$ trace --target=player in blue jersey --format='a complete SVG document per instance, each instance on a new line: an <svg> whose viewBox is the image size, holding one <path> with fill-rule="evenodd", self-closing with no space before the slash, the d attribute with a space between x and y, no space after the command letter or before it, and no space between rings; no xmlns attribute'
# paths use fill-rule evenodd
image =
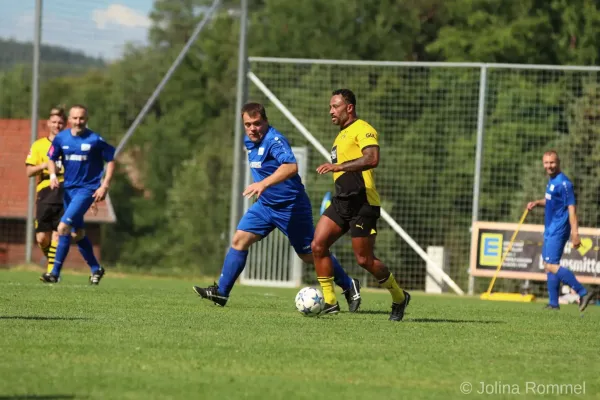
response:
<svg viewBox="0 0 600 400"><path fill-rule="evenodd" d="M313 264L311 248L314 232L312 207L298 172L297 161L286 138L269 124L264 106L257 103L248 103L241 109L246 136L244 141L248 155L249 164L254 182L244 190L243 195L247 197L257 196L257 200L248 210L242 218L234 235L231 246L226 256L218 284L205 288L194 286L194 291L203 298L208 299L223 307L227 303L232 287L244 268L250 246L268 235L276 228L286 235L300 258L306 263ZM335 281L343 290L351 312L357 311L361 301L359 281L348 276L336 259L332 256ZM335 304L327 304L323 312L334 314L340 311L339 302Z"/></svg>
<svg viewBox="0 0 600 400"><path fill-rule="evenodd" d="M527 208L531 210L538 206L545 206L545 226L542 253L543 262L547 273L547 284L549 296L549 303L546 308L552 310L559 310L559 283L563 282L577 292L580 297L579 310L583 312L593 298L593 293L587 291L585 287L579 282L571 270L560 266L560 261L566 244L570 236L573 248L578 248L581 244L578 229L578 222L576 212L576 202L572 181L560 170L560 160L556 151L551 150L544 153L543 158L544 168L549 177L546 189L545 198L527 203Z"/></svg>
<svg viewBox="0 0 600 400"><path fill-rule="evenodd" d="M115 168L114 157L115 148L109 144L97 133L87 128L88 113L86 107L79 105L74 105L69 112L69 120L71 128L61 131L54 139L48 153L49 160L50 186L54 190L60 186L56 173L56 162L61 158L64 170L64 212L57 229L59 236L54 265L51 272L43 274L40 279L46 283L55 283L59 281L61 269L70 247L71 239L75 241L81 254L91 269L90 283L97 285L103 276L105 271L99 264L94 255L92 245L84 230L84 215L93 203L104 200L106 196ZM102 179L105 161L107 163L103 181Z"/></svg>

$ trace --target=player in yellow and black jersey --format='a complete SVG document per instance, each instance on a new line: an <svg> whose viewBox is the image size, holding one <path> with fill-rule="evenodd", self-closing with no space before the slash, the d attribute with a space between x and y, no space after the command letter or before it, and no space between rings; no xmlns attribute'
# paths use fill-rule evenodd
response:
<svg viewBox="0 0 600 400"><path fill-rule="evenodd" d="M36 201L36 218L35 222L36 240L47 259L47 272L52 271L56 249L58 242L58 234L56 230L63 213L63 168L60 166L57 176L61 184L58 190L51 190L50 185L50 177L48 169L48 151L56 134L65 128L67 119L64 109L56 107L51 110L47 123L49 130L49 135L34 142L26 159L27 177L37 176Z"/></svg>
<svg viewBox="0 0 600 400"><path fill-rule="evenodd" d="M331 152L331 162L320 165L316 170L321 175L332 171L335 184L335 194L330 205L322 215L316 227L312 248L317 275L327 304L336 304L337 300L333 288L333 268L329 256L329 249L341 236L350 231L354 253L358 264L370 272L379 282L381 286L387 288L392 296L392 311L389 319L393 321L401 321L411 296L399 287L392 273L374 254L374 247L376 235L376 224L380 214L380 198L374 182L374 169L378 166L380 158L380 150L377 131L365 121L358 118L356 112L356 98L353 92L347 88L333 91L330 101L330 114L332 122L341 128L335 140Z"/></svg>

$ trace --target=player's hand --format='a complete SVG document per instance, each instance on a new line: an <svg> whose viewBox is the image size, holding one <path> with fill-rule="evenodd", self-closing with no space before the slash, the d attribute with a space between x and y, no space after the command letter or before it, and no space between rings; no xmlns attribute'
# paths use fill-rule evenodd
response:
<svg viewBox="0 0 600 400"><path fill-rule="evenodd" d="M530 211L536 207L537 205L538 204L534 201L527 203L527 209Z"/></svg>
<svg viewBox="0 0 600 400"><path fill-rule="evenodd" d="M243 192L243 196L247 198L250 198L256 195L258 199L265 189L266 191L267 185L262 182L255 182L247 187Z"/></svg>
<svg viewBox="0 0 600 400"><path fill-rule="evenodd" d="M581 245L581 241L579 235L572 235L572 241L571 239L572 245L572 247L575 249L579 248Z"/></svg>
<svg viewBox="0 0 600 400"><path fill-rule="evenodd" d="M50 188L53 190L59 188L60 184L58 179L55 175L50 177Z"/></svg>
<svg viewBox="0 0 600 400"><path fill-rule="evenodd" d="M94 193L92 196L95 200L95 202L103 201L105 198L108 192L108 188L105 186L100 186Z"/></svg>
<svg viewBox="0 0 600 400"><path fill-rule="evenodd" d="M329 172L337 172L341 171L339 165L334 164L330 163L326 163L321 165L316 169L317 173L321 174L325 174Z"/></svg>

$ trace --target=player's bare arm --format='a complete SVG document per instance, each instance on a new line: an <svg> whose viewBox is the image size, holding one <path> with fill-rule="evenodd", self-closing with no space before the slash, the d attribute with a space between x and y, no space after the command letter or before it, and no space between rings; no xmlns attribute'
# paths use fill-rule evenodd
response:
<svg viewBox="0 0 600 400"><path fill-rule="evenodd" d="M108 191L114 172L115 168L115 164L114 160L107 163L105 173L104 179L100 187L94 192L93 196L96 202L103 201L107 195Z"/></svg>
<svg viewBox="0 0 600 400"><path fill-rule="evenodd" d="M40 175L41 174L43 170L48 168L48 164L49 163L45 162L38 165L27 165L26 168L27 177L31 177L33 176Z"/></svg>
<svg viewBox="0 0 600 400"><path fill-rule="evenodd" d="M347 172L363 171L375 168L378 166L380 158L379 146L367 146L362 151L362 157L354 160L345 162L341 164L335 164L327 163L320 165L317 169L318 174L324 174L330 172L338 172L342 171Z"/></svg>
<svg viewBox="0 0 600 400"><path fill-rule="evenodd" d="M258 197L269 187L275 185L284 181L294 176L298 173L298 168L296 163L286 163L278 167L273 174L266 178L261 181L253 183L246 188L243 193L243 196L250 198L255 195Z"/></svg>
<svg viewBox="0 0 600 400"><path fill-rule="evenodd" d="M581 242L578 231L578 221L576 213L576 207L573 205L569 205L568 208L569 217L569 221L571 228L571 239L573 248L580 248Z"/></svg>
<svg viewBox="0 0 600 400"><path fill-rule="evenodd" d="M545 199L539 199L541 200L536 200L528 203L527 205L527 209L531 211L532 210L536 207L539 206L545 206L546 202Z"/></svg>
<svg viewBox="0 0 600 400"><path fill-rule="evenodd" d="M56 173L56 165L54 161L49 159L48 164L48 169L50 177L50 187L51 189L55 189L59 188L59 182Z"/></svg>

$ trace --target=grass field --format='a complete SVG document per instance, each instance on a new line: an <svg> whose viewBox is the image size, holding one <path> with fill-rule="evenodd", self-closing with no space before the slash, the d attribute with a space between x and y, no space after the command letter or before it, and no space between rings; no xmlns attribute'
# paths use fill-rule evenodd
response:
<svg viewBox="0 0 600 400"><path fill-rule="evenodd" d="M600 398L600 307L592 306L581 319L576 306L564 306L560 312L542 311L542 304L486 302L473 298L414 294L403 323L387 322L390 305L388 292L364 291L362 311L309 319L294 311L295 290L236 286L227 308L219 308L193 294L189 280L142 277L115 277L108 273L99 287L90 287L84 275L64 275L61 284L45 286L38 281L38 272L0 271L0 398L89 399L385 399L551 398ZM462 394L471 384L472 393ZM486 393L480 394L483 382Z"/></svg>

